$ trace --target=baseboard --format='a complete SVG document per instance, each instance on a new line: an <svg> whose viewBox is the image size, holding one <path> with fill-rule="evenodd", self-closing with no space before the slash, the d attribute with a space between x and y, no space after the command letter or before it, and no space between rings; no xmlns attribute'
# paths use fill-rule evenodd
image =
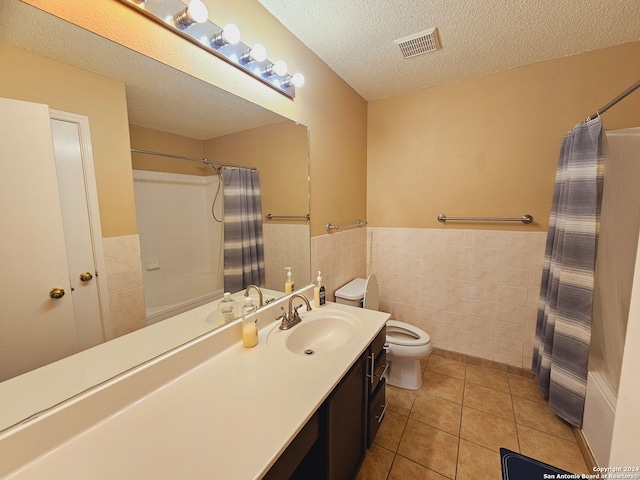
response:
<svg viewBox="0 0 640 480"><path fill-rule="evenodd" d="M576 441L581 451L583 457L587 466L589 472L593 472L597 465L594 457L591 451L581 430L577 428L572 427Z"/></svg>

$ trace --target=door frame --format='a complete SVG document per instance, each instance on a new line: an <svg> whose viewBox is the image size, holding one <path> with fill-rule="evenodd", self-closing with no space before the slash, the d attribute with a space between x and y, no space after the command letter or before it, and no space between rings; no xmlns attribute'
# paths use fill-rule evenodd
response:
<svg viewBox="0 0 640 480"><path fill-rule="evenodd" d="M92 149L89 121L87 116L51 109L50 107L50 118L54 120L66 121L77 125L79 137L84 182L86 194L87 207L93 252L94 262L96 269L96 275L98 298L102 329L103 341L112 338L111 320L107 279L98 198Z"/></svg>

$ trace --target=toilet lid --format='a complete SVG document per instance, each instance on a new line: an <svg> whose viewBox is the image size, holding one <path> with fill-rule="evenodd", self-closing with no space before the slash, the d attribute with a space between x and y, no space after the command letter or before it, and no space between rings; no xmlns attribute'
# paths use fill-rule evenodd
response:
<svg viewBox="0 0 640 480"><path fill-rule="evenodd" d="M428 344L430 341L430 337L428 333L413 325L398 321L388 320L386 324L387 328L387 342L393 344L408 346L419 346Z"/></svg>
<svg viewBox="0 0 640 480"><path fill-rule="evenodd" d="M365 287L365 291L363 301L363 308L377 311L379 307L379 292L377 279L375 274L370 274L367 278Z"/></svg>

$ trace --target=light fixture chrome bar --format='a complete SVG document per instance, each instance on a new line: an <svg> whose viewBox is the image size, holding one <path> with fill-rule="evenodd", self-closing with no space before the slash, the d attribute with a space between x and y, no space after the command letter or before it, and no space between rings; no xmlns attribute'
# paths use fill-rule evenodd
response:
<svg viewBox="0 0 640 480"><path fill-rule="evenodd" d="M273 215L270 213L264 216L265 220L280 219L299 219L310 220L310 213L307 214L303 216L279 216Z"/></svg>
<svg viewBox="0 0 640 480"><path fill-rule="evenodd" d="M533 217L530 215L524 215L520 217L515 218L493 217L448 217L440 213L437 218L439 222L444 223L447 221L477 221L484 222L482 221L491 222L521 222L525 224L533 223Z"/></svg>
<svg viewBox="0 0 640 480"><path fill-rule="evenodd" d="M359 219L358 219L356 223L348 225L341 226L337 225L333 225L330 223L327 224L326 227L327 232L331 233L331 231L336 230L343 228L350 228L366 226L368 223L367 221L363 221Z"/></svg>
<svg viewBox="0 0 640 480"><path fill-rule="evenodd" d="M251 47L239 41L240 33L234 25L227 25L223 28L208 20L200 22L200 18L189 17L189 7L193 1L197 5L203 2L199 0L191 0L188 7L182 0L117 0L120 2L194 44L226 62L280 93L291 99L295 99L296 87L302 86L305 78L299 73L292 75L279 69L276 75L273 69L278 62L271 62L266 57L266 52L262 46L255 45ZM249 55L257 46L264 55ZM226 31L228 27L233 27L232 31Z"/></svg>

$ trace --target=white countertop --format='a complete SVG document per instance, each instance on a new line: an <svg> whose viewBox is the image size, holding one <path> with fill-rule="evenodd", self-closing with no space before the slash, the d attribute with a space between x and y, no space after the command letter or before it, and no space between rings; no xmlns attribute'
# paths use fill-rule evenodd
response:
<svg viewBox="0 0 640 480"><path fill-rule="evenodd" d="M155 390L6 477L13 480L42 479L166 479L189 478L249 479L262 477L388 320L388 314L331 303L324 308L344 310L363 318L361 332L348 346L328 354L305 357L267 345L267 336L280 322L273 322L260 330L258 346L250 349L243 348L239 340L186 373ZM225 327L240 329L236 323Z"/></svg>

